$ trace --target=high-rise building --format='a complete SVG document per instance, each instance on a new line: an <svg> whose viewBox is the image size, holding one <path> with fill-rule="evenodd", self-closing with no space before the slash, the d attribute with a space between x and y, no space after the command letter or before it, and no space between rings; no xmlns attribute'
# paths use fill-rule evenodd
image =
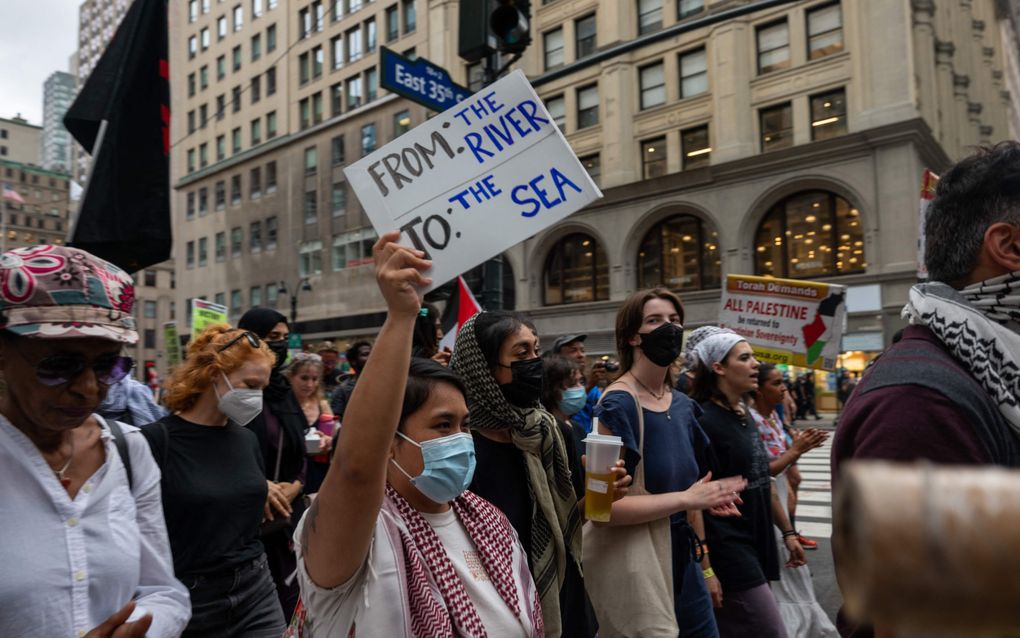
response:
<svg viewBox="0 0 1020 638"><path fill-rule="evenodd" d="M28 123L30 122L20 117L20 113L13 118L0 118L0 160L12 161L35 166L40 165L40 142L42 134L42 127Z"/></svg>
<svg viewBox="0 0 1020 638"><path fill-rule="evenodd" d="M662 285L681 293L689 327L714 322L726 272L832 281L851 289L843 363L853 369L892 338L917 267L918 196L923 168L941 171L976 145L1015 137L1020 117L1014 97L1020 82L1015 11L995 0L969 0L952 6L927 0L909 2L668 0L536 0L531 3L533 42L518 63L606 197L563 222L507 250L476 280L483 300L530 313L545 343L564 333L587 332L589 353L612 354L615 312L633 290ZM481 67L457 60L456 2L259 0L216 4L195 0L174 8L171 63L175 99L173 176L179 308L194 296L223 301L235 317L252 305L277 305L285 314L296 297L296 330L309 338L345 339L377 330L384 310L366 259L374 233L339 169L424 119L424 110L378 88L377 44L427 57L473 90L481 87Z"/></svg>
<svg viewBox="0 0 1020 638"><path fill-rule="evenodd" d="M24 203L7 200L2 201L2 217L0 221L0 252L14 248L42 244L63 244L66 235L69 216L69 176L64 173L49 171L35 165L0 158L0 183L8 185L23 199Z"/></svg>
<svg viewBox="0 0 1020 638"><path fill-rule="evenodd" d="M66 72L56 71L50 75L44 83L43 98L43 122L41 142L41 164L45 169L61 172L68 172L70 168L70 147L71 137L63 124L63 118L68 108L73 101L76 93L74 76Z"/></svg>

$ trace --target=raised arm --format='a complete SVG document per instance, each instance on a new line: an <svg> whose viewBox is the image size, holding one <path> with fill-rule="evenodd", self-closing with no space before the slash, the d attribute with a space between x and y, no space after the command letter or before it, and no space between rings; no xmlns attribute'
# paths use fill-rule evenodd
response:
<svg viewBox="0 0 1020 638"><path fill-rule="evenodd" d="M395 244L400 232L395 231L382 235L373 248L378 283L388 309L387 317L345 412L344 423L337 437L335 457L316 499L306 515L301 541L306 571L319 587L332 588L347 582L364 562L371 544L373 531L384 494L387 458L397 427L408 374L414 324L420 305L417 288L431 282L420 273L431 265L420 251Z"/></svg>

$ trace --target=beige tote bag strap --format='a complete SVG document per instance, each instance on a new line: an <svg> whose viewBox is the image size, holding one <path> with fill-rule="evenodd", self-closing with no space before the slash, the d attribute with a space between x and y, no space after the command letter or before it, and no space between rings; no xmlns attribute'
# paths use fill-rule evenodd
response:
<svg viewBox="0 0 1020 638"><path fill-rule="evenodd" d="M614 385L619 384L624 388L618 388L611 391L624 392L631 395L635 403L638 421L638 451L641 456L641 460L636 465L634 479L630 488L629 492L633 494L646 494L644 475L644 429L643 408L640 403L637 393L631 385L622 379L618 379L605 390L600 398L597 404L601 403L604 398L609 394Z"/></svg>

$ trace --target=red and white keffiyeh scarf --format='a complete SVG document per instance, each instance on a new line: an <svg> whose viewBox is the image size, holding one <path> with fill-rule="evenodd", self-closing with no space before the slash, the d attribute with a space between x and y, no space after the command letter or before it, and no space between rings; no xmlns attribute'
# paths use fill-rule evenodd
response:
<svg viewBox="0 0 1020 638"><path fill-rule="evenodd" d="M487 637L487 633L467 592L437 534L425 518L387 483L385 508L393 509L407 527L400 532L408 584L407 590L412 635L417 638ZM478 551L483 567L500 596L515 615L521 616L522 602L519 598L514 574L518 572L528 573L526 564L516 565L514 559L515 534L505 515L487 501L468 491L452 502L453 509ZM534 587L524 587L525 596L531 595L525 611L532 621L536 638L544 635L542 613L538 595ZM433 586L438 589L441 599L435 596Z"/></svg>

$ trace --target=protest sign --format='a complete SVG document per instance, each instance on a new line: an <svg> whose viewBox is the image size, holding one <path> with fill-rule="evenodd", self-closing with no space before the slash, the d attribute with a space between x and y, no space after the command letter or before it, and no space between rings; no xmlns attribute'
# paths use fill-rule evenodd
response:
<svg viewBox="0 0 1020 638"><path fill-rule="evenodd" d="M926 243L926 237L925 228L927 212L931 202L934 198L935 192L939 177L929 169L925 169L922 176L922 185L920 197L919 231L917 249L917 275L918 279L924 280L928 278L928 273L924 259Z"/></svg>
<svg viewBox="0 0 1020 638"><path fill-rule="evenodd" d="M403 231L401 242L425 251L434 264L427 274L434 280L422 293L439 286L582 208L602 195L568 145L522 72L518 70L348 167L344 172L379 235L397 228Z"/></svg>
<svg viewBox="0 0 1020 638"><path fill-rule="evenodd" d="M165 349L167 360L167 364L171 367L180 362L181 358L181 354L180 343L178 335L176 322L169 322L164 324L164 331Z"/></svg>
<svg viewBox="0 0 1020 638"><path fill-rule="evenodd" d="M222 305L213 303L199 298L191 299L192 307L192 338L194 338L209 326L218 323L227 323L227 308Z"/></svg>
<svg viewBox="0 0 1020 638"><path fill-rule="evenodd" d="M840 349L846 308L846 287L840 285L741 275L728 275L721 301L720 325L733 330L745 338L753 347L757 358L761 361L828 370L834 370Z"/></svg>

